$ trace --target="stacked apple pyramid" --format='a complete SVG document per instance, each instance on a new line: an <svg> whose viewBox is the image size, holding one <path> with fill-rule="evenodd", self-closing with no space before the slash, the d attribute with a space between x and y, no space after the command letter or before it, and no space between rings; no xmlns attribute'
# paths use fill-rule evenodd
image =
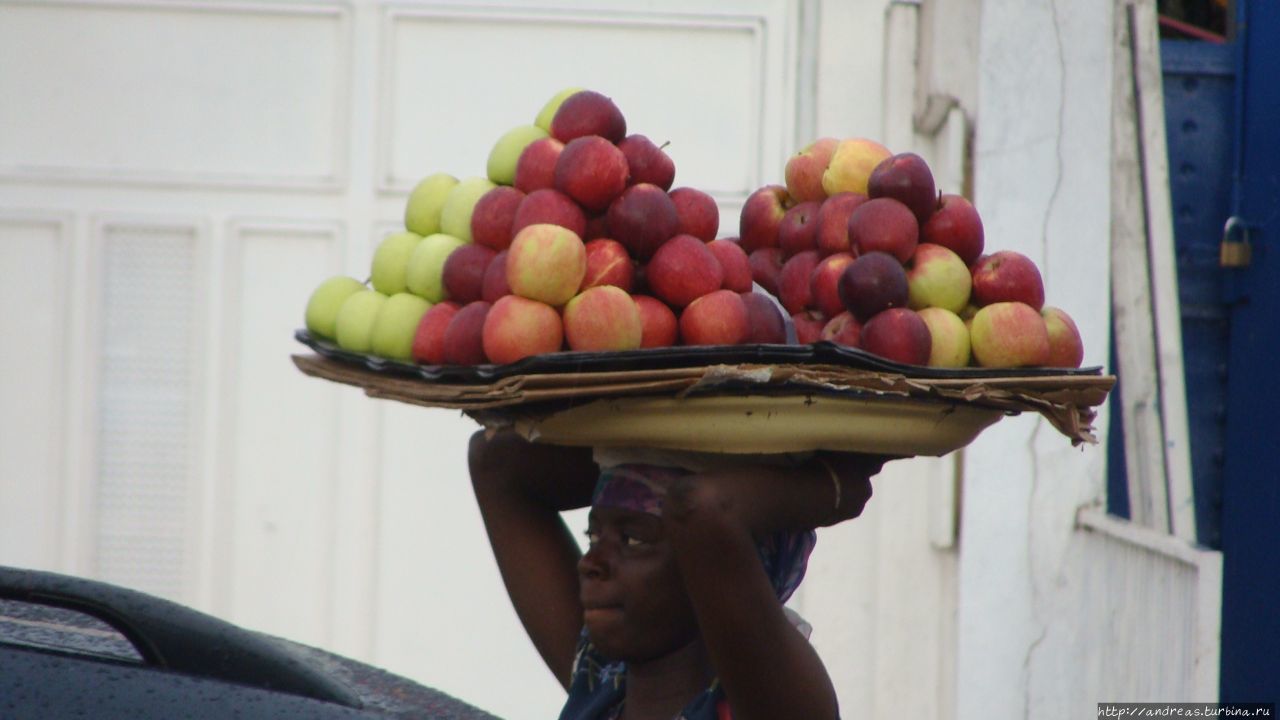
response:
<svg viewBox="0 0 1280 720"><path fill-rule="evenodd" d="M800 343L828 340L912 365L1009 367L1030 366L1077 367L1083 354L1078 332L1067 313L1045 306L1040 272L1027 257L1008 251L983 256L983 230L976 210L962 196L937 194L930 169L918 155L894 155L873 140L822 138L791 158L786 167L786 185L768 185L751 194L742 210L738 237L719 238L718 206L709 194L687 186L672 190L676 167L668 154L642 134L627 135L626 119L611 99L594 91L572 88L551 97L531 125L520 125L499 138L489 154L485 175L460 180L444 172L428 176L412 190L405 211L405 230L385 237L373 255L369 285L350 277L330 277L315 290L306 307L308 331L349 351L433 365L501 364L560 350L617 351L653 347L787 342L785 312L791 315ZM754 282L778 298L754 290Z"/></svg>
<svg viewBox="0 0 1280 720"><path fill-rule="evenodd" d="M1080 367L1084 351L1076 324L1064 310L1044 305L1044 285L1038 268L1027 256L1008 250L985 255L983 224L975 207L959 194L938 194L930 167L914 153L893 154L879 143L863 138L835 139L821 138L790 158L785 168L785 185L769 185L756 190L744 204L740 221L740 246L747 252L755 281L778 296L794 321L800 343L828 340L908 364L942 367Z"/></svg>

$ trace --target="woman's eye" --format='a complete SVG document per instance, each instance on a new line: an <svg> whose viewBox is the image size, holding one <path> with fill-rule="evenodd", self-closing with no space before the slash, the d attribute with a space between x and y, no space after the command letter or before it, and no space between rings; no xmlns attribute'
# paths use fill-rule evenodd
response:
<svg viewBox="0 0 1280 720"><path fill-rule="evenodd" d="M636 547L644 545L645 541L639 539L633 536L627 535L623 537L627 547Z"/></svg>
<svg viewBox="0 0 1280 720"><path fill-rule="evenodd" d="M584 534L587 540L589 545L595 545L598 541L600 536L598 532L593 530L587 530Z"/></svg>

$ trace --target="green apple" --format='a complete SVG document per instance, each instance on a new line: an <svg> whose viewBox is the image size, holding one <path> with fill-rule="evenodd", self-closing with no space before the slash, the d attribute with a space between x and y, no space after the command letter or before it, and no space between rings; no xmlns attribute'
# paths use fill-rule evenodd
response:
<svg viewBox="0 0 1280 720"><path fill-rule="evenodd" d="M524 125L512 129L500 137L493 147L487 159L486 171L489 179L498 185L513 185L517 162L526 147L533 142L549 136L548 132L535 125Z"/></svg>
<svg viewBox="0 0 1280 720"><path fill-rule="evenodd" d="M365 289L350 295L343 303L337 315L335 326L335 337L339 347L353 352L366 353L370 351L374 322L381 307L387 300L387 296L373 289Z"/></svg>
<svg viewBox="0 0 1280 720"><path fill-rule="evenodd" d="M446 299L442 278L445 261L452 252L468 242L454 236L442 233L438 233L426 237L416 246L408 261L406 280L408 291L432 303L436 303Z"/></svg>
<svg viewBox="0 0 1280 720"><path fill-rule="evenodd" d="M381 306L373 324L371 338L371 348L374 355L399 360L410 360L413 341L419 322L431 305L427 300L407 292L402 292L390 296Z"/></svg>
<svg viewBox="0 0 1280 720"><path fill-rule="evenodd" d="M421 180L410 193L405 210L405 228L423 237L440 231L440 215L446 199L451 191L459 182L457 178L447 173L435 173Z"/></svg>
<svg viewBox="0 0 1280 720"><path fill-rule="evenodd" d="M347 276L335 276L324 281L313 291L306 306L305 315L305 326L314 335L328 339L335 339L336 319L340 309L346 299L356 292L367 289L363 282Z"/></svg>
<svg viewBox="0 0 1280 720"><path fill-rule="evenodd" d="M420 235L407 231L389 234L379 245L374 254L371 267L371 283L374 289L388 296L406 291L405 279L408 261L413 250L422 239Z"/></svg>
<svg viewBox="0 0 1280 720"><path fill-rule="evenodd" d="M583 90L585 88L575 87L571 87L560 91L549 100L537 114L534 124L538 127L549 133L552 120L563 102L569 97Z"/></svg>
<svg viewBox="0 0 1280 720"><path fill-rule="evenodd" d="M440 231L469 243L472 239L471 228L471 218L474 207L480 197L497 185L485 177L475 176L461 181L450 193L442 209L440 224Z"/></svg>
<svg viewBox="0 0 1280 720"><path fill-rule="evenodd" d="M944 308L931 306L919 310L918 314L928 327L931 338L931 347L928 365L932 367L961 368L969 366L971 355L970 334L965 322L956 313Z"/></svg>

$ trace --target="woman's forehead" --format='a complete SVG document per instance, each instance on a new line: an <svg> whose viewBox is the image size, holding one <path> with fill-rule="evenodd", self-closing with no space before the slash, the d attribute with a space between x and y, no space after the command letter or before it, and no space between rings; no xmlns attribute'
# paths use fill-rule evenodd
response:
<svg viewBox="0 0 1280 720"><path fill-rule="evenodd" d="M639 525L659 527L663 524L660 517L644 511L630 509L621 507L604 506L602 507L592 507L588 514L588 522L595 525Z"/></svg>

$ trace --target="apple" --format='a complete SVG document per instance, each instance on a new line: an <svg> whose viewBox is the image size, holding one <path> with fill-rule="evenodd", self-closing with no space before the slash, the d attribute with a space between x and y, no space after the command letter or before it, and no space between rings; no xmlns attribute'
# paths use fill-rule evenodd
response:
<svg viewBox="0 0 1280 720"><path fill-rule="evenodd" d="M528 193L517 208L512 225L512 237L528 226L539 224L554 224L568 229L580 238L586 233L586 217L581 208L568 196L557 190L549 188Z"/></svg>
<svg viewBox="0 0 1280 720"><path fill-rule="evenodd" d="M512 129L500 137L491 150L486 162L486 172L489 179L499 185L509 186L513 184L519 159L524 151L531 143L548 137L548 132L535 125L523 125Z"/></svg>
<svg viewBox="0 0 1280 720"><path fill-rule="evenodd" d="M450 193L459 182L458 178L446 173L435 173L421 180L411 191L406 204L404 219L404 223L407 230L423 237L440 232L440 218L443 207Z"/></svg>
<svg viewBox="0 0 1280 720"><path fill-rule="evenodd" d="M645 295L634 295L633 298L640 314L642 329L641 347L646 348L675 346L678 341L678 322L675 314L667 304L651 296Z"/></svg>
<svg viewBox="0 0 1280 720"><path fill-rule="evenodd" d="M821 204L815 200L799 203L787 210L782 219L778 231L778 244L785 256L790 257L804 251L817 249L817 217Z"/></svg>
<svg viewBox="0 0 1280 720"><path fill-rule="evenodd" d="M722 288L724 279L723 269L713 252L699 239L690 235L677 235L666 242L656 251L647 265L646 276L650 288L656 296L675 307L685 307L698 298Z"/></svg>
<svg viewBox="0 0 1280 720"><path fill-rule="evenodd" d="M468 243L458 238L444 233L439 233L425 237L419 242L410 256L406 272L406 286L409 291L433 303L446 299L446 294L443 283L443 269L449 255L458 248Z"/></svg>
<svg viewBox="0 0 1280 720"><path fill-rule="evenodd" d="M618 143L618 147L627 158L630 175L629 184L648 183L655 185L665 190L669 190L674 180L675 172L674 163L661 147L656 145L645 135L635 134L628 136Z"/></svg>
<svg viewBox="0 0 1280 720"><path fill-rule="evenodd" d="M1064 310L1050 306L1044 306L1040 312L1045 322L1048 335L1050 352L1045 364L1050 367L1069 368L1078 368L1082 364L1084 351L1083 344L1079 331L1074 321Z"/></svg>
<svg viewBox="0 0 1280 720"><path fill-rule="evenodd" d="M768 185L755 190L745 201L740 214L739 237L743 248L749 253L760 248L778 246L778 233L782 220L791 201L785 187L778 185Z"/></svg>
<svg viewBox="0 0 1280 720"><path fill-rule="evenodd" d="M794 255L785 262L780 273L778 282L779 288L778 296L786 311L794 315L811 306L812 296L812 275L820 260L816 250L809 250Z"/></svg>
<svg viewBox="0 0 1280 720"><path fill-rule="evenodd" d="M484 324L492 304L482 301L476 301L465 305L456 312L446 327L443 338L443 364L458 365L477 365L486 363L488 359L484 352L483 334Z"/></svg>
<svg viewBox="0 0 1280 720"><path fill-rule="evenodd" d="M374 289L388 296L397 293L404 292L406 288L405 280L408 260L417 244L423 239L413 232L403 231L388 235L379 245L375 251L371 265L371 283Z"/></svg>
<svg viewBox="0 0 1280 720"><path fill-rule="evenodd" d="M958 314L968 305L971 293L972 281L969 269L957 254L943 246L925 243L917 246L915 252L906 265L909 292L908 307L917 310L927 307L940 307Z"/></svg>
<svg viewBox="0 0 1280 720"><path fill-rule="evenodd" d="M493 303L503 296L512 294L506 278L506 260L508 251L504 250L496 254L486 268L481 287L481 299Z"/></svg>
<svg viewBox="0 0 1280 720"><path fill-rule="evenodd" d="M496 185L487 178L478 176L464 179L455 186L447 198L441 212L440 224L441 232L454 236L468 242L472 242L471 219L474 208L479 199Z"/></svg>
<svg viewBox="0 0 1280 720"><path fill-rule="evenodd" d="M586 289L568 302L564 307L563 316L565 339L570 349L577 351L619 351L639 349L642 345L643 327L640 309L630 295L623 289L610 285L603 285Z"/></svg>
<svg viewBox="0 0 1280 720"><path fill-rule="evenodd" d="M868 181L872 172L879 163L891 155L889 150L877 142L863 138L842 139L837 145L822 176L822 186L825 194L829 197L841 192L854 192L865 195L868 191Z"/></svg>
<svg viewBox="0 0 1280 720"><path fill-rule="evenodd" d="M764 247L749 253L748 258L753 282L757 283L768 292L776 297L779 292L779 280L784 261L784 257L781 248L775 247Z"/></svg>
<svg viewBox="0 0 1280 720"><path fill-rule="evenodd" d="M781 309L775 300L763 293L755 292L742 292L740 295L748 311L748 333L743 342L751 344L783 344L787 343L786 320Z"/></svg>
<svg viewBox="0 0 1280 720"><path fill-rule="evenodd" d="M567 144L573 140L583 136L597 135L615 144L626 136L626 123L623 115L611 99L597 92L586 89L567 96L556 111L550 125L550 135Z"/></svg>
<svg viewBox="0 0 1280 720"><path fill-rule="evenodd" d="M683 187L670 191L669 195L676 209L678 221L677 234L688 234L710 243L715 238L719 228L719 211L715 201L708 193L689 187Z"/></svg>
<svg viewBox="0 0 1280 720"><path fill-rule="evenodd" d="M494 250L479 244L469 243L459 247L448 256L442 269L442 281L447 297L460 303L464 304L481 299L484 275L496 254Z"/></svg>
<svg viewBox="0 0 1280 720"><path fill-rule="evenodd" d="M483 353L490 362L501 364L512 363L529 356L560 351L563 344L564 334L560 314L555 308L540 302L508 294L492 304L485 316L481 332Z"/></svg>
<svg viewBox="0 0 1280 720"><path fill-rule="evenodd" d="M661 245L677 234L678 216L674 203L662 188L648 183L640 183L627 188L610 206L606 215L606 223L611 237L622 243L637 260L647 261Z"/></svg>
<svg viewBox="0 0 1280 720"><path fill-rule="evenodd" d="M503 250L509 245L513 235L512 230L517 209L525 197L525 193L513 187L501 185L486 192L475 204L471 218L471 229L472 241L495 251Z"/></svg>
<svg viewBox="0 0 1280 720"><path fill-rule="evenodd" d="M713 253L720 264L723 275L722 287L739 293L750 292L752 288L752 272L748 257L737 242L728 238L720 238L707 243L706 247Z"/></svg>
<svg viewBox="0 0 1280 720"><path fill-rule="evenodd" d="M684 309L679 318L680 333L685 345L733 345L742 343L749 335L750 327L747 307L741 296L733 291L720 289L697 298Z"/></svg>
<svg viewBox="0 0 1280 720"><path fill-rule="evenodd" d="M973 356L981 367L1010 367L1043 366L1050 360L1050 343L1046 323L1040 312L1025 303L1013 301L1003 301L984 306L977 312L971 321L970 337Z"/></svg>
<svg viewBox="0 0 1280 720"><path fill-rule="evenodd" d="M336 276L323 281L311 294L306 305L305 314L305 326L312 335L327 339L334 339L337 315L344 301L357 292L368 289L361 281L345 276Z"/></svg>
<svg viewBox="0 0 1280 720"><path fill-rule="evenodd" d="M955 313L942 307L927 307L918 311L918 315L925 323L929 330L931 338L931 349L927 364L932 367L957 368L967 367L970 363L971 353L969 331L964 321Z"/></svg>
<svg viewBox="0 0 1280 720"><path fill-rule="evenodd" d="M838 284L838 293L844 306L864 325L872 317L888 309L907 306L909 294L908 280L903 266L892 256L882 252L873 252L857 257L845 267Z"/></svg>
<svg viewBox="0 0 1280 720"><path fill-rule="evenodd" d="M586 223L584 232L582 236L584 242L596 239L607 238L609 234L607 222L607 217L605 212L598 213L586 216Z"/></svg>
<svg viewBox="0 0 1280 720"><path fill-rule="evenodd" d="M885 252L897 258L900 263L906 263L913 254L918 243L919 224L909 208L896 200L889 198L875 198L861 204L850 214L848 224L850 245L860 254L878 251Z"/></svg>
<svg viewBox="0 0 1280 720"><path fill-rule="evenodd" d="M370 347L373 354L390 359L407 361L412 358L412 347L417 328L423 315L430 309L431 303L406 291L389 296L381 305L373 324L370 340Z"/></svg>
<svg viewBox="0 0 1280 720"><path fill-rule="evenodd" d="M806 310L792 315L792 320L796 330L798 344L810 344L822 339L822 332L828 320L821 312L814 310Z"/></svg>
<svg viewBox="0 0 1280 720"><path fill-rule="evenodd" d="M575 87L570 87L557 92L554 96L547 101L536 116L534 124L550 134L553 119L560 107L567 98L583 90L583 88Z"/></svg>
<svg viewBox="0 0 1280 720"><path fill-rule="evenodd" d="M557 307L562 306L577 294L586 272L586 253L584 245L577 234L558 225L536 224L522 229L512 241L506 261L507 282L514 294Z"/></svg>
<svg viewBox="0 0 1280 720"><path fill-rule="evenodd" d="M589 211L603 211L627 186L629 171L625 155L613 144L600 136L590 135L577 138L567 142L557 161L554 176L554 187L572 198Z"/></svg>
<svg viewBox="0 0 1280 720"><path fill-rule="evenodd" d="M526 147L517 161L513 182L513 186L525 193L554 187L554 178L556 165L565 145L554 138L546 137L533 142Z"/></svg>
<svg viewBox="0 0 1280 720"><path fill-rule="evenodd" d="M462 306L453 301L444 301L431 306L422 317L415 332L411 349L412 358L417 362L430 365L438 365L444 363L444 333L453 317Z"/></svg>
<svg viewBox="0 0 1280 720"><path fill-rule="evenodd" d="M932 339L929 328L919 314L912 310L902 307L894 307L875 314L864 323L861 334L861 347L871 353L899 363L913 365L927 365L932 353Z"/></svg>
<svg viewBox="0 0 1280 720"><path fill-rule="evenodd" d="M984 248L984 232L981 219L975 207L963 196L952 194L942 194L937 207L920 229L921 242L940 245L950 248L968 265L973 265L982 253Z"/></svg>
<svg viewBox="0 0 1280 720"><path fill-rule="evenodd" d="M1013 301L1024 303L1039 311L1044 303L1043 281L1035 263L1026 256L1014 251L1006 250L997 252L979 260L972 268L973 299L978 305L984 306L999 302Z"/></svg>
<svg viewBox="0 0 1280 720"><path fill-rule="evenodd" d="M824 340L848 347L861 348L862 324L854 317L852 313L846 310L835 315L822 327L820 338Z"/></svg>
<svg viewBox="0 0 1280 720"><path fill-rule="evenodd" d="M906 205L921 224L925 223L939 204L932 173L925 160L915 153L901 153L885 159L869 175L867 193L870 198L892 198Z"/></svg>
<svg viewBox="0 0 1280 720"><path fill-rule="evenodd" d="M367 353L371 350L373 328L378 312L387 300L387 296L375 290L365 289L351 294L342 304L335 319L335 339L339 347L352 352Z"/></svg>
<svg viewBox="0 0 1280 720"><path fill-rule="evenodd" d="M820 255L824 256L840 253L848 253L852 251L849 236L849 217L856 208L868 200L867 196L857 193L843 192L826 199L819 208L816 220L815 241Z"/></svg>
<svg viewBox="0 0 1280 720"><path fill-rule="evenodd" d="M839 291L839 285L846 267L854 261L854 257L848 253L838 253L823 258L813 270L810 277L811 289L811 305L822 311L827 317L833 318L846 310Z"/></svg>
<svg viewBox="0 0 1280 720"><path fill-rule="evenodd" d="M787 192L798 202L823 201L827 196L822 183L823 176L840 140L830 137L823 137L809 144L789 159L784 167L784 175Z"/></svg>
<svg viewBox="0 0 1280 720"><path fill-rule="evenodd" d="M612 285L629 292L633 289L635 274L635 265L624 246L615 240L606 238L598 238L585 243L586 261L586 273L582 282L582 288L587 288L604 285Z"/></svg>

